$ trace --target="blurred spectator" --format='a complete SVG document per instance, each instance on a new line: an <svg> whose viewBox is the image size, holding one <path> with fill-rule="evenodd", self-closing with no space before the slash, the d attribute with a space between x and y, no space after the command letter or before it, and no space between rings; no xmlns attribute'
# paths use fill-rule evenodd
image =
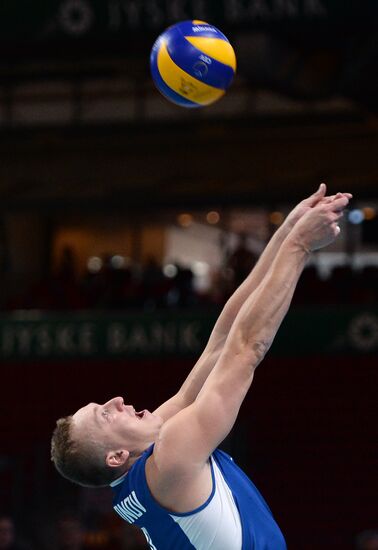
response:
<svg viewBox="0 0 378 550"><path fill-rule="evenodd" d="M378 530L366 530L357 535L356 540L356 550L378 550Z"/></svg>
<svg viewBox="0 0 378 550"><path fill-rule="evenodd" d="M63 248L62 254L58 264L56 272L53 275L51 283L53 292L55 297L55 301L58 305L58 309L82 309L86 307L86 303L83 296L80 288L77 267L77 259L74 250L69 246Z"/></svg>
<svg viewBox="0 0 378 550"><path fill-rule="evenodd" d="M144 265L141 277L141 285L140 289L143 302L144 309L155 309L165 305L166 296L171 286L171 282L164 274L161 266L154 257L149 257Z"/></svg>
<svg viewBox="0 0 378 550"><path fill-rule="evenodd" d="M102 266L98 271L92 272L88 271L84 277L82 284L82 289L89 307L103 309L119 309L131 307L135 307L140 305L140 286L135 274L135 270L133 266L125 265L115 265L113 254L104 254L101 259Z"/></svg>
<svg viewBox="0 0 378 550"><path fill-rule="evenodd" d="M58 265L56 272L57 278L63 281L70 282L75 282L77 279L77 275L76 258L74 250L71 247L67 246L63 248L61 256L59 260Z"/></svg>
<svg viewBox="0 0 378 550"><path fill-rule="evenodd" d="M53 273L46 273L40 280L36 282L18 297L12 297L8 304L9 309L32 309L55 310L72 310L83 309L87 306L80 288L77 274L75 252L69 247L64 247L56 269Z"/></svg>
<svg viewBox="0 0 378 550"><path fill-rule="evenodd" d="M124 310L139 308L152 311L164 308L175 308L222 306L238 285L247 277L258 257L246 247L246 234L242 234L237 248L225 261L225 265L217 272L213 272L211 288L203 292L196 292L195 287L194 275L191 269L175 265L176 275L169 277L165 275L162 267L155 258L149 257L143 267L125 262L117 265L113 259L118 257L106 253L99 259L100 267L94 271L88 270L81 279L77 278L73 252L69 248L63 251L61 260L55 273L46 277L22 294L8 298L5 307L10 310L19 309L38 309L53 311L89 309ZM316 265L309 265L304 271L298 284L294 298L294 305L376 304L378 300L378 266L366 266L360 271L355 270L349 265L334 267L329 277L325 280L320 277Z"/></svg>
<svg viewBox="0 0 378 550"><path fill-rule="evenodd" d="M173 284L168 294L167 301L168 305L175 307L188 307L196 305L197 301L193 283L194 278L193 273L190 268L184 268L176 264L177 272L172 281Z"/></svg>
<svg viewBox="0 0 378 550"><path fill-rule="evenodd" d="M31 545L22 540L16 530L16 527L13 519L9 516L5 515L0 515L0 550L31 550Z"/></svg>
<svg viewBox="0 0 378 550"><path fill-rule="evenodd" d="M231 269L233 273L233 289L236 289L245 279L247 277L258 260L258 256L247 247L247 236L244 232L239 235L237 246L228 258L226 262L227 263L227 267Z"/></svg>

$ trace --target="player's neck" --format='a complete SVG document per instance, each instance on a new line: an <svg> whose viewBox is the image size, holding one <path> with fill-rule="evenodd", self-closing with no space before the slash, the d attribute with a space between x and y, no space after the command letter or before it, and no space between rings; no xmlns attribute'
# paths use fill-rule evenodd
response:
<svg viewBox="0 0 378 550"><path fill-rule="evenodd" d="M135 462L141 458L145 451L146 451L153 445L154 445L155 441L153 441L137 447L139 448L132 451L131 451L127 462L127 466L126 473L128 472Z"/></svg>

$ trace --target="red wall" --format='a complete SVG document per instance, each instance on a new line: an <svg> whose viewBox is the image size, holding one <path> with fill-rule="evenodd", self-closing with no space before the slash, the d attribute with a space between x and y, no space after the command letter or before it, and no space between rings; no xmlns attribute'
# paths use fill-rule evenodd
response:
<svg viewBox="0 0 378 550"><path fill-rule="evenodd" d="M351 549L354 535L361 530L376 526L378 433L377 384L378 375L377 360L372 357L321 357L282 359L268 357L258 369L252 389L242 408L238 422L226 445L251 476L267 500L287 538L289 549ZM191 361L175 360L112 361L16 363L3 364L0 408L1 454L11 457L22 456L24 463L32 469L35 446L41 445L46 455L46 471L51 483L57 482L55 473L48 462L48 443L56 418L69 413L89 401L101 402L115 395L122 395L138 409L146 407L152 409L175 392L191 366ZM4 469L1 478L3 495L10 494L13 478Z"/></svg>

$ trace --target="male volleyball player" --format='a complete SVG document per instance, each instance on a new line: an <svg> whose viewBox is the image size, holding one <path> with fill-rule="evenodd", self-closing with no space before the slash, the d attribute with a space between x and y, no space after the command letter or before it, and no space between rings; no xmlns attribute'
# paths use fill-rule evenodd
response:
<svg viewBox="0 0 378 550"><path fill-rule="evenodd" d="M217 322L203 354L177 394L152 413L146 410L138 413L119 396L103 404L90 403L71 416L59 420L52 439L52 458L62 475L84 486L100 486L111 485L114 491L114 509L121 517L142 529L151 548L159 550L281 550L286 548L285 541L267 505L253 484L228 455L216 449L230 431L237 417L239 409L252 382L255 370L266 354L289 307L296 284L311 252L332 242L341 231L337 223L351 196L347 193L325 198L326 187L323 183L317 192L297 206L271 240L253 271L227 303Z"/></svg>

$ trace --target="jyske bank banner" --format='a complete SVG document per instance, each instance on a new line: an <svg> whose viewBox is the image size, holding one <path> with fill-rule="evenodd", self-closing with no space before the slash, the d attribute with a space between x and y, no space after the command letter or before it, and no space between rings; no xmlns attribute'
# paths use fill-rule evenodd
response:
<svg viewBox="0 0 378 550"><path fill-rule="evenodd" d="M40 42L62 37L71 38L118 38L124 41L131 40L130 31L157 31L174 22L187 19L200 19L229 28L256 28L270 24L287 25L302 25L308 23L322 23L339 25L346 22L356 25L371 22L378 13L378 3L374 0L362 3L356 0L273 0L63 0L32 2L28 0L15 0L11 2L3 2L0 8L0 40L24 41L29 40Z"/></svg>
<svg viewBox="0 0 378 550"><path fill-rule="evenodd" d="M32 312L26 316L14 315L0 317L0 360L68 358L107 358L180 356L197 358L204 348L216 319L216 314L197 312L145 315L79 315L75 314L63 316L45 315ZM269 354L285 356L303 356L311 354L376 354L378 350L378 310L323 308L307 308L290 311L283 323Z"/></svg>

